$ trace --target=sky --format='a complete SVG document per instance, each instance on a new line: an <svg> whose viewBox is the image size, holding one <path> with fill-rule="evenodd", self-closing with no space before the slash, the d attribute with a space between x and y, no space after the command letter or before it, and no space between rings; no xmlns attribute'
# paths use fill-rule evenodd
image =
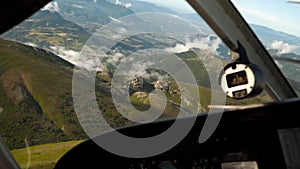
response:
<svg viewBox="0 0 300 169"><path fill-rule="evenodd" d="M266 26L276 30L282 31L300 37L300 4L287 3L287 0L233 0L233 2L236 6L241 12L248 22L254 23Z"/></svg>
<svg viewBox="0 0 300 169"><path fill-rule="evenodd" d="M275 30L284 32L295 35L300 37L300 4L296 4L288 3L287 0L232 0L232 1L249 23L252 23L260 25L266 26ZM177 11L177 12L188 13L193 13L193 10L185 0L142 0L154 3L160 6L164 6Z"/></svg>

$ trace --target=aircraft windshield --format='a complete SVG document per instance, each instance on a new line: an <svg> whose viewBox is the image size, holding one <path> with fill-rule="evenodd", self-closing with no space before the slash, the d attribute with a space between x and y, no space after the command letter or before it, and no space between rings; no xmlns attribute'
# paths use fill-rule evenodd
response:
<svg viewBox="0 0 300 169"><path fill-rule="evenodd" d="M278 66L287 78L294 89L299 95L300 91L300 66L299 62L300 58L300 28L299 30L300 20L297 18L300 14L300 8L299 1L294 1L280 0L276 1L266 0L262 1L258 0L251 1L241 0L232 0L237 9L238 9L267 49L273 58L276 62Z"/></svg>
<svg viewBox="0 0 300 169"><path fill-rule="evenodd" d="M88 0L84 1L64 0L55 0L23 22L0 36L0 137L5 141L22 168L52 168L57 160L68 150L86 139L100 133L86 132L96 128L106 130L108 126L116 128L152 121L158 119L181 117L208 112L214 106L222 109L224 105L242 106L273 101L266 91L253 98L237 100L226 98L219 83L219 74L231 60L227 47L185 0L121 0ZM234 3L246 18L297 92L300 93L300 32L298 28L300 5L292 4L281 1L241 1L235 0ZM243 72L231 77L232 87L249 82L244 76L247 74ZM107 123L92 125L100 111ZM92 119L87 112L97 116Z"/></svg>

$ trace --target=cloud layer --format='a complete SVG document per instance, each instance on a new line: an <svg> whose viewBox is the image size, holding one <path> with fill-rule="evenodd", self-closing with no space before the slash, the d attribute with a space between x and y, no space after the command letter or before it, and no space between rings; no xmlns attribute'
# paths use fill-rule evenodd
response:
<svg viewBox="0 0 300 169"><path fill-rule="evenodd" d="M124 3L119 0L116 0L115 4L117 5L121 5L127 8L133 7L132 6L132 4L130 3Z"/></svg>
<svg viewBox="0 0 300 169"><path fill-rule="evenodd" d="M222 42L223 41L219 38L216 38L212 36L208 36L206 37L200 37L192 39L188 39L185 43L185 45L181 44L176 44L176 46L172 48L166 48L165 51L171 53L180 53L188 51L192 48L200 49L201 50L205 51L209 51L213 54L218 55L217 49L218 49Z"/></svg>
<svg viewBox="0 0 300 169"><path fill-rule="evenodd" d="M297 48L298 50L299 46L288 44L290 43L284 43L286 42L275 40L277 41L272 42L270 46L270 48L276 50L278 54L293 53Z"/></svg>
<svg viewBox="0 0 300 169"><path fill-rule="evenodd" d="M56 2L51 2L49 3L42 8L41 10L48 10L53 13L55 12L59 12L60 9L58 3Z"/></svg>

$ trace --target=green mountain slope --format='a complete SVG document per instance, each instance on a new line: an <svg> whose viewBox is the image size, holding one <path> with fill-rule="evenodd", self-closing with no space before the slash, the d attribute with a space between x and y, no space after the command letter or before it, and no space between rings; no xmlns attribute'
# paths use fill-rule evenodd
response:
<svg viewBox="0 0 300 169"><path fill-rule="evenodd" d="M14 42L4 40L0 40L0 121L0 134L11 149L15 149L25 147L25 138L29 145L36 145L63 141L84 139L87 138L82 129L79 123L73 107L72 96L72 77L73 65L65 61L49 52ZM126 125L133 124L125 119L119 114L114 105L110 93L110 81L108 77L103 75L99 76L96 85L96 95L98 99L98 105L104 116L113 127L120 127ZM173 95L169 94L168 98L170 98L167 108L162 118L176 116L180 107L176 102L179 101L177 95ZM146 102L141 108L148 107L149 103ZM138 99L136 103L132 102L137 106L139 105ZM176 88L175 84L170 87Z"/></svg>
<svg viewBox="0 0 300 169"><path fill-rule="evenodd" d="M86 137L78 122L72 106L71 87L72 71L73 65L70 64L56 56L43 50L36 49L28 46L17 43L4 40L0 40L0 105L1 109L0 116L0 133L3 138L8 144L10 148L18 148L26 146L24 141L25 137L31 145L85 138Z"/></svg>
<svg viewBox="0 0 300 169"><path fill-rule="evenodd" d="M25 147L25 138L29 145L36 145L73 140L80 140L88 138L80 125L73 107L72 90L73 65L57 56L44 50L35 48L15 42L0 39L0 135L12 150ZM97 79L95 89L99 107L103 115L111 126L116 128L126 125L131 124L119 114L114 105L110 93L110 85L106 78L104 75L103 79Z"/></svg>

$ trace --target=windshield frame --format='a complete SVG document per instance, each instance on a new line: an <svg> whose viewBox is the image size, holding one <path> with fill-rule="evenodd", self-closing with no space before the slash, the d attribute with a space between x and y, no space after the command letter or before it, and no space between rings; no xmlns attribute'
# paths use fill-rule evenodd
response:
<svg viewBox="0 0 300 169"><path fill-rule="evenodd" d="M266 90L273 100L278 101L293 98L297 98L298 96L272 58L257 36L243 17L238 10L230 0L223 1L197 0L187 0L191 5L198 13L223 41L232 51L236 51L238 47L237 43L238 41L244 46L249 57L250 62L255 64L259 66L262 70L265 76L266 84Z"/></svg>

